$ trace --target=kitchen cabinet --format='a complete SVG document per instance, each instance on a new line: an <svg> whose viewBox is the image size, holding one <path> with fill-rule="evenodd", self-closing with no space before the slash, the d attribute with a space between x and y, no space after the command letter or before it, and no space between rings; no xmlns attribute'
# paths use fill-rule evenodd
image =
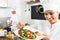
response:
<svg viewBox="0 0 60 40"><path fill-rule="evenodd" d="M8 0L0 0L0 7L7 7L8 5Z"/></svg>

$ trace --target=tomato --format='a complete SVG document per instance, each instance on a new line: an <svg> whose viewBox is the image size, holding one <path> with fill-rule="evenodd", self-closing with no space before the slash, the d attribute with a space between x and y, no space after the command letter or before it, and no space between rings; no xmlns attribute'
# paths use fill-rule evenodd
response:
<svg viewBox="0 0 60 40"><path fill-rule="evenodd" d="M32 34L27 34L27 38L29 38L29 40L32 36Z"/></svg>
<svg viewBox="0 0 60 40"><path fill-rule="evenodd" d="M27 31L27 38L31 38L32 36L32 31L28 30Z"/></svg>
<svg viewBox="0 0 60 40"><path fill-rule="evenodd" d="M18 30L18 34L21 35L22 34L22 30Z"/></svg>
<svg viewBox="0 0 60 40"><path fill-rule="evenodd" d="M41 34L37 31L34 33L39 36Z"/></svg>
<svg viewBox="0 0 60 40"><path fill-rule="evenodd" d="M26 31L32 33L32 31L28 30Z"/></svg>

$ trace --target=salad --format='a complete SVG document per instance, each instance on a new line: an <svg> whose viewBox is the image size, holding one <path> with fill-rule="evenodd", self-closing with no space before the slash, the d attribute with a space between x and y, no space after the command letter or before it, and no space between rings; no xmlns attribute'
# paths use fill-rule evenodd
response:
<svg viewBox="0 0 60 40"><path fill-rule="evenodd" d="M21 40L22 38L29 39L35 39L37 37L36 33L31 31L31 30L21 28L18 30L18 34L22 37Z"/></svg>

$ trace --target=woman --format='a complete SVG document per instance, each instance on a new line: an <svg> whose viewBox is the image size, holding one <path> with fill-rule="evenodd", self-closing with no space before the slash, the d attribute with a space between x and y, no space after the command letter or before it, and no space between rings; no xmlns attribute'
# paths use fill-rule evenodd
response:
<svg viewBox="0 0 60 40"><path fill-rule="evenodd" d="M60 11L59 6L56 2L56 4L54 3L50 4L46 4L48 5L44 6L44 15L46 19L47 20L48 20L51 25L47 27L51 27L49 29L49 34L46 34L49 35L49 39L47 36L44 38L43 39L43 40L47 39L45 40L60 40L60 24L59 15Z"/></svg>
<svg viewBox="0 0 60 40"><path fill-rule="evenodd" d="M11 25L11 31L13 32L17 30L19 28L24 26L23 22L20 22L18 17L16 13L16 10L12 10L11 13L11 19L10 19L12 27Z"/></svg>

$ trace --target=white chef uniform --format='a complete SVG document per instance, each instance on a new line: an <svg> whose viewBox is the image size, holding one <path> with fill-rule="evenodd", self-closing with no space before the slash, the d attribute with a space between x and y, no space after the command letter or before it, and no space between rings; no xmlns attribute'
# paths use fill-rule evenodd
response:
<svg viewBox="0 0 60 40"><path fill-rule="evenodd" d="M50 37L54 40L60 40L60 20L54 24L52 24L52 26L50 30Z"/></svg>
<svg viewBox="0 0 60 40"><path fill-rule="evenodd" d="M38 27L39 30L43 32L43 34L46 34L50 36L50 40L60 40L60 19L59 21L51 25L47 23L45 24L44 22L42 27L40 24L40 27Z"/></svg>
<svg viewBox="0 0 60 40"><path fill-rule="evenodd" d="M11 14L11 19L9 19L13 21L12 22L11 30L14 31L18 29L16 26L16 24L17 24L19 20L17 15L15 14Z"/></svg>
<svg viewBox="0 0 60 40"><path fill-rule="evenodd" d="M45 29L43 29L44 27L42 26L43 28L42 28L44 32L48 33L50 35L51 40L60 40L60 21L57 22L51 25L49 25L47 24L47 25L45 25L46 28ZM54 10L60 12L60 0L49 0L49 2L45 2L42 4L44 8L44 11L46 11L46 10ZM48 25L48 26L47 26Z"/></svg>

